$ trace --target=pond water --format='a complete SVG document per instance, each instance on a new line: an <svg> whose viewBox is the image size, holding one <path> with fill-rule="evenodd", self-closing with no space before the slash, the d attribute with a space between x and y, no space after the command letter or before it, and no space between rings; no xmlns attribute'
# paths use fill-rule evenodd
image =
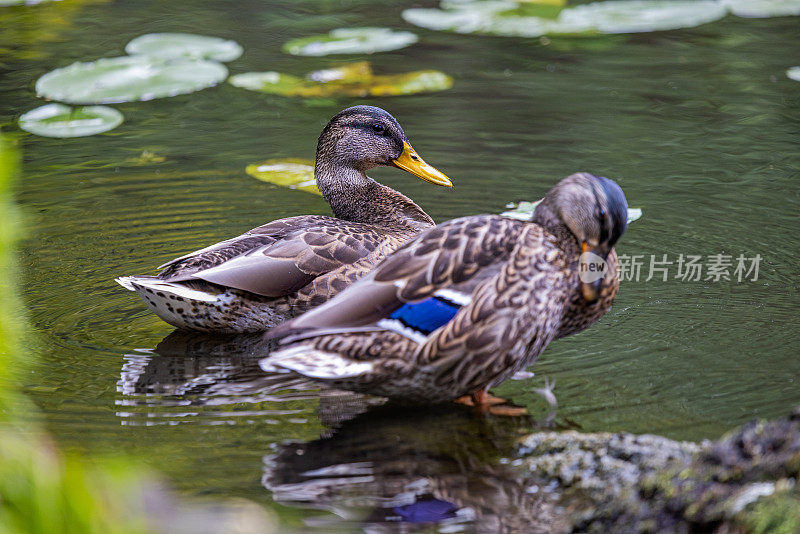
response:
<svg viewBox="0 0 800 534"><path fill-rule="evenodd" d="M744 19L732 17L687 30L587 39L523 39L439 33L409 26L399 16L406 3L368 0L255 2L65 0L26 8L0 8L0 122L11 132L19 115L42 104L32 85L41 74L76 61L119 56L130 39L151 32L188 32L236 40L245 49L242 57L227 64L232 73L273 70L299 75L349 58L291 56L280 51L285 41L348 26L384 26L413 31L421 38L412 47L369 56L378 74L436 68L454 77L454 88L441 93L370 100L348 98L307 101L247 91L226 84L189 95L117 105L127 120L110 133L85 138L53 139L20 133L25 166L17 197L27 212L28 234L21 252L25 296L42 357L25 384L64 447L95 453L123 451L159 470L185 495L243 496L274 510L286 528L354 529L400 521L438 524L441 531L485 529L517 519L524 524L524 503L504 467L513 457L516 438L544 424L587 431L655 433L679 439L713 438L753 417L778 417L800 402L798 335L800 84L784 74L799 61L800 18ZM223 339L176 334L112 279L119 275L149 273L163 261L283 216L329 212L320 197L259 182L244 173L247 164L273 157L312 158L320 129L337 110L359 103L378 105L396 115L420 155L453 178L455 189L435 188L394 169L377 169L371 175L413 197L438 221L468 214L501 211L508 201L537 199L561 177L583 169L619 180L631 205L645 212L618 244L619 254L644 256L640 280L625 280L612 312L583 334L552 343L533 367L534 377L506 383L495 392L529 408L532 418L483 418L457 406L415 412L261 373L255 363L265 349L256 338ZM732 255L731 280L676 280L679 255ZM757 280L737 281L733 273L737 256L762 257ZM535 389L555 380L559 409L551 419ZM672 261L666 282L658 274L647 282L650 257Z"/></svg>

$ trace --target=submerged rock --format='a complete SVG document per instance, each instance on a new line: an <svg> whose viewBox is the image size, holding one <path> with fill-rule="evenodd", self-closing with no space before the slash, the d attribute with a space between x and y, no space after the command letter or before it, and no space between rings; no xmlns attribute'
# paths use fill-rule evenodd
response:
<svg viewBox="0 0 800 534"><path fill-rule="evenodd" d="M583 434L575 432L551 432L532 434L522 440L519 457L524 460L517 466L529 492L548 492L558 516L565 532L800 532L800 491L796 482L800 472L800 407L787 418L769 422L755 421L745 424L717 441L699 443L679 442L656 436L618 433Z"/></svg>

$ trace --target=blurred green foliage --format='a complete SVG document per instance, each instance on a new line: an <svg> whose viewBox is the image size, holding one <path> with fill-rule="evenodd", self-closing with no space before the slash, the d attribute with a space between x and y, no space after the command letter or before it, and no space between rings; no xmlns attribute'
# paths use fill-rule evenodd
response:
<svg viewBox="0 0 800 534"><path fill-rule="evenodd" d="M60 454L32 416L32 409L19 392L16 383L19 372L30 364L33 356L26 346L26 326L22 306L17 294L14 246L20 235L21 215L13 200L12 187L18 172L18 152L11 139L0 135L0 534L23 533L126 533L147 532L142 513L142 476L120 460L104 461L102 470L76 457Z"/></svg>
<svg viewBox="0 0 800 534"><path fill-rule="evenodd" d="M8 385L13 379L13 371L25 362L19 350L24 329L24 322L14 283L16 279L16 269L14 263L14 244L19 237L20 217L19 212L13 201L11 193L11 185L18 169L18 159L17 152L9 139L0 136L0 421L6 420L14 408L16 396Z"/></svg>

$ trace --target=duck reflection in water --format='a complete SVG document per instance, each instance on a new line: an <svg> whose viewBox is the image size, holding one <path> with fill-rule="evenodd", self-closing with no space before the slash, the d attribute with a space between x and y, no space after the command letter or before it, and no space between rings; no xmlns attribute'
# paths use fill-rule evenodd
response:
<svg viewBox="0 0 800 534"><path fill-rule="evenodd" d="M528 417L480 417L464 406L441 406L418 411L386 404L369 410L343 423L331 436L305 443L286 443L277 446L274 454L266 456L263 483L277 502L333 512L306 521L307 526L327 530L360 527L366 532L409 532L426 531L451 532L549 532L562 530L554 512L554 498L544 491L531 492L511 467L518 439L537 425Z"/></svg>
<svg viewBox="0 0 800 534"><path fill-rule="evenodd" d="M117 387L120 397L116 402L123 425L142 424L148 425L185 423L232 424L254 417L265 416L272 419L313 416L309 411L315 405L320 422L327 427L363 411L369 406L385 402L381 399L334 390L287 373L266 373L258 367L258 360L271 350L272 344L260 334L214 335L176 330L166 337L153 349L141 349L125 355ZM214 407L224 407L226 411L215 411Z"/></svg>
<svg viewBox="0 0 800 534"><path fill-rule="evenodd" d="M277 503L333 513L304 520L307 527L326 531L340 527L375 532L461 531L480 532L550 532L559 521L554 518L552 496L542 490L532 493L513 467L518 438L539 426L550 426L554 413L538 424L528 416L510 417L485 416L463 405L446 405L418 410L386 403L384 399L332 389L289 373L269 374L260 369L257 362L271 348L260 335L214 336L176 331L152 349L126 355L118 386L118 413L126 425L156 425L186 423L233 424L251 420L317 418L324 428L315 441L272 443L273 451L265 456L262 482Z"/></svg>

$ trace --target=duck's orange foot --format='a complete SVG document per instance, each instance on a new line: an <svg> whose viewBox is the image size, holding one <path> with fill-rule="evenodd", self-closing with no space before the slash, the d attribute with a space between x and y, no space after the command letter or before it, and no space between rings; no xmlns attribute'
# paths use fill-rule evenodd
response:
<svg viewBox="0 0 800 534"><path fill-rule="evenodd" d="M494 396L484 391L470 395L465 395L454 400L454 402L472 407L485 408L491 406L502 404L506 404L507 400Z"/></svg>
<svg viewBox="0 0 800 534"><path fill-rule="evenodd" d="M507 400L490 394L486 390L482 390L471 395L465 395L456 399L455 403L463 404L475 408L482 413L490 413L494 415L515 416L527 415L526 408L510 405Z"/></svg>
<svg viewBox="0 0 800 534"><path fill-rule="evenodd" d="M508 404L501 405L497 405L488 407L488 413L499 416L508 416L515 417L528 415L527 409L524 407L515 406Z"/></svg>

